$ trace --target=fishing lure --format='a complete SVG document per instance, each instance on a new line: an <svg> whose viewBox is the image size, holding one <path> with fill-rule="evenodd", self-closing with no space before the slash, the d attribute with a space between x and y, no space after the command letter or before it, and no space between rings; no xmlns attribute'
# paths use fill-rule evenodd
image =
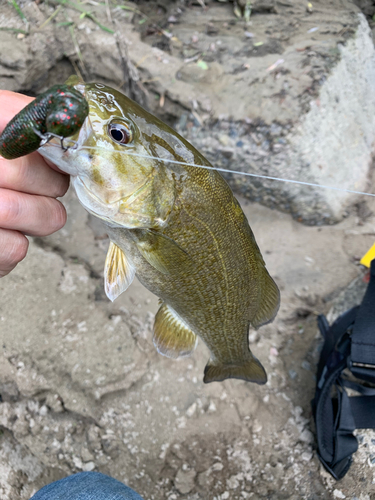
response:
<svg viewBox="0 0 375 500"><path fill-rule="evenodd" d="M79 131L89 112L88 103L81 93L72 86L64 84L65 85L55 85L40 95L28 105L9 122L0 137L0 154L7 159L14 159L32 153L45 144L53 137L60 138L62 149L65 149L63 139Z"/></svg>

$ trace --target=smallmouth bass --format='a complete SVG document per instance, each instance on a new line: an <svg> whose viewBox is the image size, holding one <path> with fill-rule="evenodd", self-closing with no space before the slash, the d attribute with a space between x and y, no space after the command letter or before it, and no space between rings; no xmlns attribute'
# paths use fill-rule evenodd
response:
<svg viewBox="0 0 375 500"><path fill-rule="evenodd" d="M90 111L79 131L67 137L76 143L75 147L61 148L58 139L54 138L39 148L39 153L70 175L80 201L85 208L105 224L110 240L110 244L105 264L105 287L108 297L113 300L129 287L136 274L142 284L162 300L155 318L153 341L159 353L172 358L190 355L196 347L199 336L208 347L211 355L204 372L204 382L221 381L232 377L262 384L267 381L266 371L249 349L248 332L250 326L257 328L273 320L279 308L279 290L269 274L245 215L224 179L215 171L187 165L212 166L196 149L172 129L118 91L97 83L84 84L73 77L65 83L86 98Z"/></svg>

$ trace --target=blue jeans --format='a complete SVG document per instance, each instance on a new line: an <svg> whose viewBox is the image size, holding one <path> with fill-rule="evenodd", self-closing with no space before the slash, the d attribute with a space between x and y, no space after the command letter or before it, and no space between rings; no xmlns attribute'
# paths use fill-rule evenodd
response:
<svg viewBox="0 0 375 500"><path fill-rule="evenodd" d="M120 482L110 477L100 473L94 472L84 472L72 475L58 481L52 483L44 487L35 494L30 500L143 500L143 498L131 489Z"/></svg>

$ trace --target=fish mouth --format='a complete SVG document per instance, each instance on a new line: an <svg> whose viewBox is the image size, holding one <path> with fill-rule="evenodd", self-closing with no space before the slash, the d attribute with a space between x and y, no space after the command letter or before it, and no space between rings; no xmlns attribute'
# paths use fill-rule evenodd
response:
<svg viewBox="0 0 375 500"><path fill-rule="evenodd" d="M39 147L38 151L41 155L57 165L60 170L67 174L74 176L79 176L79 162L72 161L72 157L77 154L82 155L84 150L85 152L84 145L93 132L92 124L89 116L87 116L79 131L72 135L64 138L58 137L51 137L46 143ZM84 94L80 87L78 90Z"/></svg>

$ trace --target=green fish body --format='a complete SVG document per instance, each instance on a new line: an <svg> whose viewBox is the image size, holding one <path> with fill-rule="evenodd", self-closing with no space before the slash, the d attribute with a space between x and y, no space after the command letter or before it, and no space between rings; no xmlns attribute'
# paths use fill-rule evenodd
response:
<svg viewBox="0 0 375 500"><path fill-rule="evenodd" d="M215 171L188 165L212 166L196 149L172 129L118 91L97 83L83 84L73 78L68 80L87 100L90 110L82 128L71 139L77 141L77 147L65 151L53 144L54 139L39 149L40 153L72 176L72 181L82 205L105 224L111 241L105 264L105 285L107 294L112 301L129 286L136 275L142 284L162 300L155 318L153 342L160 353L171 358L190 355L197 345L197 337L201 338L212 354L205 369L204 382L221 381L228 378L237 378L262 384L267 380L264 368L251 352L248 343L249 326L256 328L273 320L279 308L279 290L269 274L245 215L224 179Z"/></svg>

